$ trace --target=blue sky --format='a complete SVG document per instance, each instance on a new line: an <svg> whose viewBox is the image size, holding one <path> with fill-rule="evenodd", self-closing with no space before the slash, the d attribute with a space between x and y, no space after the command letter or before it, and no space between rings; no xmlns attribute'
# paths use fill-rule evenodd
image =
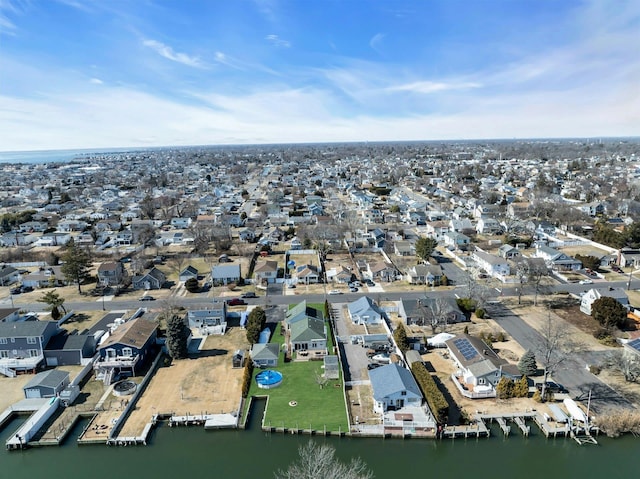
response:
<svg viewBox="0 0 640 479"><path fill-rule="evenodd" d="M254 143L564 137L640 136L640 3L636 0L503 0L91 0L0 0L0 151L81 148Z"/></svg>

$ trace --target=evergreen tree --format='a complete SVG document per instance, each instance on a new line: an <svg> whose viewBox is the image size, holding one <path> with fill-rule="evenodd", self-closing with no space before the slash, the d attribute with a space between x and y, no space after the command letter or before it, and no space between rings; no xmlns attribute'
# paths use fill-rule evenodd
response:
<svg viewBox="0 0 640 479"><path fill-rule="evenodd" d="M528 397L529 389L528 380L527 376L522 376L519 380L514 383L513 395L516 397L520 397L524 398Z"/></svg>
<svg viewBox="0 0 640 479"><path fill-rule="evenodd" d="M606 328L609 329L616 327L621 327L625 324L627 316L627 310L622 304L615 299L607 296L603 296L593 302L591 309L593 318Z"/></svg>
<svg viewBox="0 0 640 479"><path fill-rule="evenodd" d="M188 353L188 345L189 329L183 317L174 313L167 322L166 343L167 348L171 357L175 359L182 359L187 357Z"/></svg>
<svg viewBox="0 0 640 479"><path fill-rule="evenodd" d="M425 262L429 260L428 259L437 246L437 241L431 238L419 237L415 244L416 256L421 260Z"/></svg>
<svg viewBox="0 0 640 479"><path fill-rule="evenodd" d="M537 365L535 355L533 351L529 350L523 354L518 364L518 368L521 374L525 376L534 376L537 372Z"/></svg>
<svg viewBox="0 0 640 479"><path fill-rule="evenodd" d="M499 399L508 399L514 397L514 384L513 380L503 376L496 387L496 394Z"/></svg>
<svg viewBox="0 0 640 479"><path fill-rule="evenodd" d="M249 314L246 327L246 335L247 339L250 344L254 344L258 341L260 333L264 328L266 324L266 314L264 310L259 307L255 307Z"/></svg>
<svg viewBox="0 0 640 479"><path fill-rule="evenodd" d="M397 346L403 353L409 349L409 345L407 337L406 331L403 324L399 324L393 333L393 336Z"/></svg>
<svg viewBox="0 0 640 479"><path fill-rule="evenodd" d="M65 299L60 296L55 290L50 290L43 294L43 296L36 301L40 302L45 303L49 305L49 309L51 312L52 319L56 320L60 319L61 316L60 309L62 309L66 315L66 311L67 312L63 305Z"/></svg>
<svg viewBox="0 0 640 479"><path fill-rule="evenodd" d="M65 252L61 258L62 262L61 270L67 280L77 284L78 292L81 293L81 285L84 280L89 277L89 269L91 266L91 260L89 254L85 249L78 246L71 239L68 244Z"/></svg>
<svg viewBox="0 0 640 479"><path fill-rule="evenodd" d="M189 278L185 283L185 287L189 293L194 293L198 292L200 288L198 280L195 278Z"/></svg>

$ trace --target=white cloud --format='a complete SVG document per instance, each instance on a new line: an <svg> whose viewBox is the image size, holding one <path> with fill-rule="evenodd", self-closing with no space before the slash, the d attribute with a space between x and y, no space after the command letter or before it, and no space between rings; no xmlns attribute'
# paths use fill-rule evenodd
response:
<svg viewBox="0 0 640 479"><path fill-rule="evenodd" d="M369 46L376 52L380 54L381 52L380 48L383 40L384 39L386 35L382 33L378 33L372 37L369 42Z"/></svg>
<svg viewBox="0 0 640 479"><path fill-rule="evenodd" d="M188 54L176 52L169 46L158 41L149 39L143 41L143 45L150 48L163 57L168 59L191 67L200 68L205 68L206 65L197 57L188 55Z"/></svg>
<svg viewBox="0 0 640 479"><path fill-rule="evenodd" d="M410 83L388 87L386 90L390 92L410 92L422 94L429 94L452 90L463 90L479 88L483 85L473 82L444 82L422 81Z"/></svg>
<svg viewBox="0 0 640 479"><path fill-rule="evenodd" d="M270 34L265 37L265 39L275 46L280 47L287 48L291 47L291 43L287 40L286 40L279 38L279 36L274 34Z"/></svg>
<svg viewBox="0 0 640 479"><path fill-rule="evenodd" d="M100 85L104 83L103 81L97 78L92 78L88 81L90 81L90 83Z"/></svg>

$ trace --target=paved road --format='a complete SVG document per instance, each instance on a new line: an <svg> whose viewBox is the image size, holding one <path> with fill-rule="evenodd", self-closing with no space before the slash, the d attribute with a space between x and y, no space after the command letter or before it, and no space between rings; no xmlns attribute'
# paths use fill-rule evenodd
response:
<svg viewBox="0 0 640 479"><path fill-rule="evenodd" d="M586 404L591 390L591 409L596 412L602 412L610 408L626 408L633 409L633 405L627 400L588 371L587 364L591 364L595 356L590 352L585 352L572 355L561 364L559 368L553 375L553 379L567 388L571 394L571 397ZM542 337L539 333L516 314L502 304L491 304L489 308L489 313L504 330L526 350L536 351L542 342Z"/></svg>

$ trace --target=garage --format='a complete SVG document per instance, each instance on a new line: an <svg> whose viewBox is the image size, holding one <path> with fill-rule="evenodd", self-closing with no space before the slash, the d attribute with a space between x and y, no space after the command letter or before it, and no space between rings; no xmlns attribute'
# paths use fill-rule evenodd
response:
<svg viewBox="0 0 640 479"><path fill-rule="evenodd" d="M51 369L53 370L44 371L35 375L23 388L24 392L26 398L46 398L55 397L59 395L61 391L65 389L69 384L69 374L68 372Z"/></svg>

